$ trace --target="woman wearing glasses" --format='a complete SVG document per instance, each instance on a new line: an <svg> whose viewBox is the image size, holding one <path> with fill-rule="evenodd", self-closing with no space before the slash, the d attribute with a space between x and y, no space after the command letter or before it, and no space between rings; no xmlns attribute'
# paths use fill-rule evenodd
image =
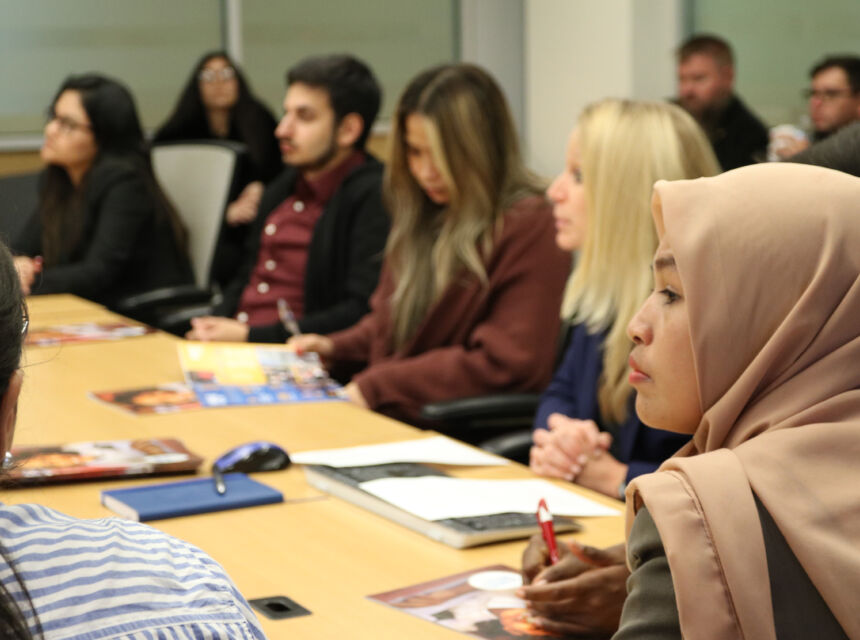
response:
<svg viewBox="0 0 860 640"><path fill-rule="evenodd" d="M283 167L280 152L274 133L277 123L269 109L253 95L242 73L225 52L217 51L205 54L195 65L182 91L172 114L155 134L153 142L163 142L185 140L228 140L246 144L249 161L241 164L229 205L212 275L218 281L227 281L234 275L236 264L241 257L247 224L255 218L265 183L275 177Z"/></svg>
<svg viewBox="0 0 860 640"><path fill-rule="evenodd" d="M22 254L15 259L24 293L72 293L110 306L121 297L156 288L190 282L192 277L185 247L185 232L177 216L155 183L133 98L124 86L104 76L91 74L67 77L52 102L40 156L47 166L41 178L38 212L24 228L15 248Z"/></svg>

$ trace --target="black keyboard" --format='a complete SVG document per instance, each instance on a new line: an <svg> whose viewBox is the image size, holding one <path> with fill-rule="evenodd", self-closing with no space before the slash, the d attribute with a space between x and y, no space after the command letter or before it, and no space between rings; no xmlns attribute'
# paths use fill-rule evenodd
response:
<svg viewBox="0 0 860 640"><path fill-rule="evenodd" d="M401 462L376 465L351 467L334 467L318 465L314 465L315 470L344 482L352 486L356 486L361 483L384 478L400 477L447 476L448 474L424 464Z"/></svg>
<svg viewBox="0 0 860 640"><path fill-rule="evenodd" d="M491 531L537 527L537 522L535 514L510 512L504 513L446 519L437 521L459 530L470 532L481 531ZM554 516L553 521L556 528L564 527L565 530L577 530L569 528L575 526L578 530L578 523L567 517Z"/></svg>

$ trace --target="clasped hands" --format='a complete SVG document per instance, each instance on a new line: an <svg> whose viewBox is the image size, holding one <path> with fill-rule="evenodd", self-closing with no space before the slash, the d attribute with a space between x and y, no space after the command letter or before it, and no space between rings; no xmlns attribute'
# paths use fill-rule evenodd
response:
<svg viewBox="0 0 860 640"><path fill-rule="evenodd" d="M530 452L530 467L537 474L576 482L581 485L617 498L619 485L626 479L628 467L607 452L613 440L611 434L599 430L592 420L577 420L558 413L552 413L547 420L547 429L536 429L533 434L534 442Z"/></svg>

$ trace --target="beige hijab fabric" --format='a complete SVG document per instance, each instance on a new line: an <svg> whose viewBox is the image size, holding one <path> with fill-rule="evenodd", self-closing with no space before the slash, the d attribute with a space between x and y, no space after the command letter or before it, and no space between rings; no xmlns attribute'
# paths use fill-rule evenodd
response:
<svg viewBox="0 0 860 640"><path fill-rule="evenodd" d="M628 487L628 534L636 506L644 501L658 527L672 571L683 636L689 640L741 638L771 640L775 635L764 543L753 491L771 515L802 566L848 636L860 639L860 396L860 179L828 169L787 163L749 166L711 178L655 184L654 215L660 236L665 234L673 251L686 298L700 398L704 414L691 442L655 473L640 477Z"/></svg>

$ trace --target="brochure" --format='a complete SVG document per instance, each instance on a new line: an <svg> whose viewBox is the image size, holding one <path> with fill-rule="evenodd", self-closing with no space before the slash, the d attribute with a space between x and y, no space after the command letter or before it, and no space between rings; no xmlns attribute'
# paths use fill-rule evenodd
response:
<svg viewBox="0 0 860 640"><path fill-rule="evenodd" d="M298 354L292 349L282 345L188 342L178 344L180 362L187 382L203 407L245 406L340 400L345 398L343 388L329 377L315 353Z"/></svg>
<svg viewBox="0 0 860 640"><path fill-rule="evenodd" d="M90 441L44 446L14 446L11 451L12 459L6 466L5 484L11 486L53 482L64 482L97 478L132 476L143 476L194 472L202 462L202 458L188 450L181 441L169 438L103 441Z"/></svg>
<svg viewBox="0 0 860 640"><path fill-rule="evenodd" d="M369 596L369 598L452 630L461 632L473 637L488 640L559 637L541 629L532 622L524 601L512 595L520 572L506 566L494 565L387 592Z"/></svg>
<svg viewBox="0 0 860 640"><path fill-rule="evenodd" d="M137 415L162 414L198 409L202 408L196 394L191 388L184 384L172 383L146 387L120 390L91 392L90 396L97 400L132 414Z"/></svg>
<svg viewBox="0 0 860 640"><path fill-rule="evenodd" d="M29 329L26 339L26 346L44 346L60 344L118 340L127 338L140 336L155 332L153 328L147 326L118 321L119 322L101 323L90 322L75 324L66 324Z"/></svg>

